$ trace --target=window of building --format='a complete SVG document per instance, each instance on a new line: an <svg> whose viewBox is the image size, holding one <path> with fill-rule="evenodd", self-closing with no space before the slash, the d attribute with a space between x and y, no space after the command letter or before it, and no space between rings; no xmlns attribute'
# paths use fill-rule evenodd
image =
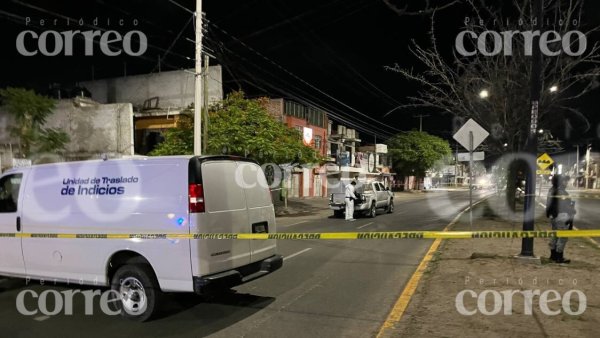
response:
<svg viewBox="0 0 600 338"><path fill-rule="evenodd" d="M305 118L304 106L294 102L290 101L286 101L285 106L285 111L284 113L289 116L297 117L298 118Z"/></svg>
<svg viewBox="0 0 600 338"><path fill-rule="evenodd" d="M387 165L387 156L383 154L378 154L378 165Z"/></svg>
<svg viewBox="0 0 600 338"><path fill-rule="evenodd" d="M322 127L320 128L325 128L325 113L321 110L314 108L310 107L312 108L308 108L308 114L307 119L309 124L315 126Z"/></svg>
<svg viewBox="0 0 600 338"><path fill-rule="evenodd" d="M300 140L304 139L303 138L303 127L301 126L295 126L295 128L300 134Z"/></svg>
<svg viewBox="0 0 600 338"><path fill-rule="evenodd" d="M314 144L315 148L319 150L321 149L322 141L322 137L320 135L316 135L315 137L314 135Z"/></svg>

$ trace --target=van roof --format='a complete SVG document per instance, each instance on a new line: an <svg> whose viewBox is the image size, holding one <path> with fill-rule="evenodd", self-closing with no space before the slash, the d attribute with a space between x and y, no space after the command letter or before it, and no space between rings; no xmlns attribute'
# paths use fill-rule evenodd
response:
<svg viewBox="0 0 600 338"><path fill-rule="evenodd" d="M18 172L25 172L29 170L29 168L36 167L47 167L69 165L75 165L89 163L116 162L115 161L121 162L126 161L152 161L175 160L179 159L186 160L196 157L199 159L204 161L209 160L237 160L255 162L254 160L234 155L203 155L199 156L187 155L173 155L171 156L134 156L123 158L102 160L104 159L96 159L79 161L65 162L58 162L43 164L36 164L29 167L21 167L8 169L5 173Z"/></svg>

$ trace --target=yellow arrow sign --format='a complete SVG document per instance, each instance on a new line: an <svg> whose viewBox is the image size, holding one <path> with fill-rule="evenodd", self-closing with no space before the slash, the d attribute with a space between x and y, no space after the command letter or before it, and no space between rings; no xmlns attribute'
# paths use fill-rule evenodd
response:
<svg viewBox="0 0 600 338"><path fill-rule="evenodd" d="M554 163L553 159L546 153L544 153L537 158L537 164L540 169L543 170L547 169L550 166Z"/></svg>

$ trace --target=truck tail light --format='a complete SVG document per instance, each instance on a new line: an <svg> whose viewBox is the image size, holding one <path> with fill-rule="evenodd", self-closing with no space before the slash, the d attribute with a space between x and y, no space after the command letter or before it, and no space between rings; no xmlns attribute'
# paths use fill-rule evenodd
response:
<svg viewBox="0 0 600 338"><path fill-rule="evenodd" d="M205 202L203 188L202 184L189 184L189 213L205 213Z"/></svg>

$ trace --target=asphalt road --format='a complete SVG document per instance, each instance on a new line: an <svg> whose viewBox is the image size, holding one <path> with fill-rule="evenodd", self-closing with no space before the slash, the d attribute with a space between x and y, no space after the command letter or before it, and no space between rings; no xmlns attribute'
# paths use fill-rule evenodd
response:
<svg viewBox="0 0 600 338"><path fill-rule="evenodd" d="M35 281L26 286L23 280L0 280L0 336L13 337L122 337L126 336L147 337L338 337L362 337L375 335L413 272L431 244L431 240L370 240L354 241L338 240L302 241L282 240L278 242L280 252L285 258L284 267L275 273L236 288L230 293L206 300L191 294L173 294L165 296L164 309L158 319L145 323L138 323L102 314L96 303L93 315L84 315L84 300L74 301L73 315L60 314L48 317L40 314L29 316L20 315L15 306L18 293L28 288L40 292L50 289L61 291L70 289L93 290L87 287L60 285L40 285ZM396 201L396 211L392 215L380 211L376 218L362 218L354 222L333 218L329 211L305 217L278 218L278 232L392 231L399 230L441 230L462 210L468 206L468 191L437 191L413 200ZM34 308L36 303L26 302L28 308ZM476 199L484 193L475 191Z"/></svg>
<svg viewBox="0 0 600 338"><path fill-rule="evenodd" d="M600 229L600 214L599 210L600 204L600 191L585 191L569 190L568 192L576 203L576 209L577 213L574 222L575 227L581 230ZM600 238L594 238L596 243L600 244ZM545 204L545 201L541 202Z"/></svg>

